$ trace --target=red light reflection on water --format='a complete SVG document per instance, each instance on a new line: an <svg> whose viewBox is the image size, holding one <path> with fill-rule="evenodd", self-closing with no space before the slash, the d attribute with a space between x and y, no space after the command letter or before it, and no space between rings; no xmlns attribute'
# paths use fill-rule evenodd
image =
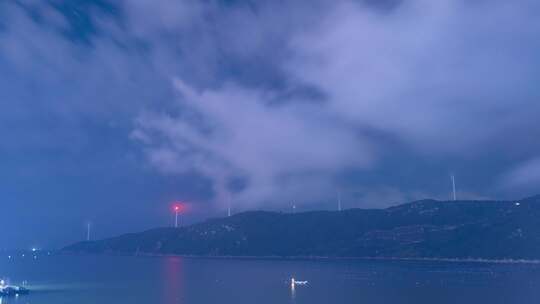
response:
<svg viewBox="0 0 540 304"><path fill-rule="evenodd" d="M160 303L168 304L177 303L184 303L183 284L183 262L181 257L167 257L163 259L163 275L164 279L162 293L163 301L160 301Z"/></svg>

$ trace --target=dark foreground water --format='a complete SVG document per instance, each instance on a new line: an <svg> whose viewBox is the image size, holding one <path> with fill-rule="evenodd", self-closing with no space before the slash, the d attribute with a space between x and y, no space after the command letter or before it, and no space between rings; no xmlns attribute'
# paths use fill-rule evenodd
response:
<svg viewBox="0 0 540 304"><path fill-rule="evenodd" d="M0 257L0 277L9 278L12 283L27 281L32 291L30 295L0 300L1 304L9 303L48 304L90 304L185 303L189 304L208 303L260 304L301 303L317 304L322 303L412 303L416 304L465 303L540 303L540 265L526 264L499 264L397 261L305 260L223 259L207 259L167 257L61 256L45 256L35 260L31 258L18 258L10 260L5 257ZM310 285L291 288L289 279L293 276L298 280L308 280Z"/></svg>

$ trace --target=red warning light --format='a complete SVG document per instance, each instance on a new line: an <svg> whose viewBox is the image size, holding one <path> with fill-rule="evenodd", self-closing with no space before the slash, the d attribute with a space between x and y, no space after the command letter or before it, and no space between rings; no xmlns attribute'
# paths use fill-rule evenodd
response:
<svg viewBox="0 0 540 304"><path fill-rule="evenodd" d="M183 212L185 209L185 204L181 202L177 202L173 203L173 211L176 212Z"/></svg>

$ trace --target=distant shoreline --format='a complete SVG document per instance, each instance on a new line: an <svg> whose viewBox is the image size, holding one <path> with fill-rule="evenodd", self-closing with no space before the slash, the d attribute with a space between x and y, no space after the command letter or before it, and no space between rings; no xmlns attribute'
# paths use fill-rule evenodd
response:
<svg viewBox="0 0 540 304"><path fill-rule="evenodd" d="M60 255L76 255L99 256L115 256L138 257L177 257L197 259L220 259L255 260L259 259L264 260L311 260L315 261L320 260L356 260L389 261L407 261L430 262L468 263L502 264L540 264L540 259L497 259L475 258L424 258L418 257L414 258L400 257L349 257L315 256L222 256L200 255L163 254L153 253L141 253L135 254L110 252L100 253L62 252L61 250Z"/></svg>

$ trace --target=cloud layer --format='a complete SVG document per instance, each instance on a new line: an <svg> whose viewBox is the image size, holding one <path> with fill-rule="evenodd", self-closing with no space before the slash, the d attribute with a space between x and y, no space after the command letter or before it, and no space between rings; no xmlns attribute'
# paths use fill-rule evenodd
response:
<svg viewBox="0 0 540 304"><path fill-rule="evenodd" d="M201 197L223 208L231 200L238 209L283 207L292 203L319 205L341 193L351 206L381 206L423 197L447 198L449 172L458 175L461 195L468 198L525 195L538 190L532 178L538 175L540 125L536 122L539 114L540 44L540 5L533 1L383 1L268 1L81 1L76 4L57 0L53 1L24 1L0 4L0 81L2 141L0 147L10 155L43 148L84 157L109 144L114 153L137 159L132 166L149 166L165 176L194 176L208 180L211 185ZM102 142L103 134L111 134L113 145ZM100 162L107 167L106 152ZM66 166L59 158L57 168ZM181 193L188 186L178 184Z"/></svg>
<svg viewBox="0 0 540 304"><path fill-rule="evenodd" d="M194 89L180 79L174 81L182 108L192 110L200 116L201 121L190 120L189 115L153 117L140 120L138 132L158 132L167 139L149 151L151 160L164 171L173 168L199 171L215 178L218 185L225 179L240 175L248 181L236 199L246 203L263 202L269 199L284 201L293 199L316 200L313 196L326 199L340 187L336 182L336 176L345 169L373 169L386 160L390 148L412 150L420 168L425 165L423 159L469 163L479 158L527 158L536 155L539 146L531 146L531 133L538 136L539 130L535 118L540 111L536 81L539 77L538 61L534 58L540 47L536 39L540 30L539 20L530 12L540 12L538 5L528 0L518 5L501 2L424 1L418 0L381 10L353 1L337 1L318 12L319 19L315 22L307 16L291 21L291 16L278 16L262 9L254 19L250 12L237 12L239 20L249 20L253 27L232 29L244 47L237 48L235 41L222 47L231 47L233 56L251 58L263 53L278 64L275 69L285 83L285 87L247 86L244 79L220 82L217 87ZM281 34L278 45L266 46L260 37L268 37L268 32ZM314 91L312 96L284 93L302 89ZM245 69L268 69L262 60ZM423 189L424 195L445 196L429 189ZM470 189L468 197L487 195ZM292 28L283 31L279 23L292 24ZM381 135L397 145L390 145L380 140ZM386 185L376 185L372 193L378 192ZM273 59L270 48L280 55ZM408 189L409 194L420 189ZM207 129L196 131L206 124ZM165 157L165 153L177 156ZM295 186L303 190L294 191Z"/></svg>

